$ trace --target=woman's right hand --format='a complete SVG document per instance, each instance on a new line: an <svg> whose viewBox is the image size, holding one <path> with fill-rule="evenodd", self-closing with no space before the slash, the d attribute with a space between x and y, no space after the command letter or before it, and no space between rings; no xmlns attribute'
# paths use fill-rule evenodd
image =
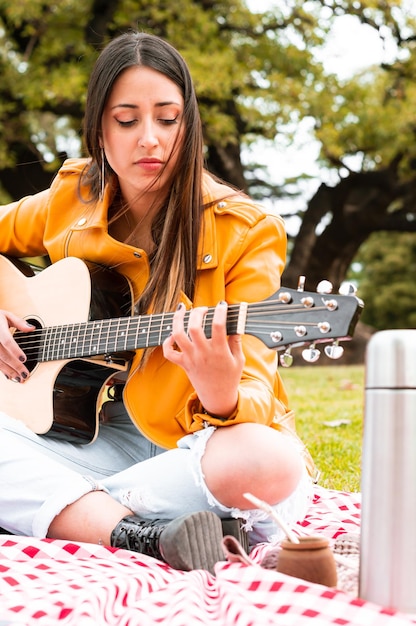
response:
<svg viewBox="0 0 416 626"><path fill-rule="evenodd" d="M26 332L34 330L34 326L30 325L24 320L11 312L0 310L0 371L8 378L19 382L23 382L29 377L29 372L25 366L26 356L13 338L14 329Z"/></svg>

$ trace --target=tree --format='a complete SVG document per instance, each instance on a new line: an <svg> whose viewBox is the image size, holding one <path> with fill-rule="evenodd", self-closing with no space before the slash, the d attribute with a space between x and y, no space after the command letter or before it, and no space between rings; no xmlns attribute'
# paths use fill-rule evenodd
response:
<svg viewBox="0 0 416 626"><path fill-rule="evenodd" d="M267 180L256 163L242 164L242 150L261 139L272 142L289 141L292 130L301 120L314 119L314 134L321 144L320 163L340 176L336 186L322 184L301 215L302 225L291 246L291 256L283 279L288 286L295 286L299 275L307 275L307 288L314 288L320 279L326 277L338 287L361 246L374 231L415 232L416 157L415 136L416 65L414 12L406 11L406 0L301 0L277 1L269 10L258 14L248 10L242 0L178 0L174 3L145 0L22 0L18 3L0 0L0 70L3 78L0 90L0 183L4 199L14 199L46 187L73 143L82 150L82 117L88 73L101 47L114 35L131 27L162 35L179 48L191 67L202 111L208 169L261 199L278 199L288 191ZM344 81L326 73L316 57L334 18L344 14L354 15L385 38L396 43L397 57L389 63Z"/></svg>
<svg viewBox="0 0 416 626"><path fill-rule="evenodd" d="M359 280L360 286L360 294L365 301L365 308L363 312L362 320L377 330L407 328L416 328L416 310L415 306L416 298L416 237L411 233L395 233L381 232L372 234L361 247L351 272L351 277Z"/></svg>
<svg viewBox="0 0 416 626"><path fill-rule="evenodd" d="M386 167L371 171L351 172L334 187L322 184L310 202L304 214L299 232L294 242L290 261L284 273L284 281L289 286L295 286L299 275L307 275L306 288L312 288L323 278L329 279L336 290L345 278L349 268L361 246L372 233L379 231L414 232L416 228L416 212L415 208L416 176L401 182L398 168L401 161L399 157ZM317 230L323 220L327 222L322 231Z"/></svg>
<svg viewBox="0 0 416 626"><path fill-rule="evenodd" d="M307 274L310 286L325 275L337 288L345 277L349 267L364 241L374 232L416 232L416 159L414 106L416 99L416 86L415 82L416 56L412 53L416 39L412 36L404 38L397 23L395 32L398 47L407 49L407 58L364 73L342 85L333 82L331 77L327 77L325 92L318 96L320 101L315 114L315 132L321 143L321 161L337 171L340 182L332 187L322 183L302 215L302 223L293 245L292 256L284 277L287 284L294 285L298 275Z"/></svg>

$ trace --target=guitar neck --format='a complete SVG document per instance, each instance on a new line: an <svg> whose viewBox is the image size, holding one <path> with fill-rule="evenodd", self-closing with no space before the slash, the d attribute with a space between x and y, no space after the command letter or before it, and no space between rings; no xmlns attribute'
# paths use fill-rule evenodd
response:
<svg viewBox="0 0 416 626"><path fill-rule="evenodd" d="M172 331L173 313L156 314L108 319L41 328L29 333L15 333L14 337L23 350L38 361L43 362L58 360L99 356L152 347L160 346ZM244 333L246 304L242 303L228 306L227 319L227 334ZM211 337L213 316L215 308L208 308L204 323L204 331L207 338ZM185 330L189 320L189 312L185 313Z"/></svg>
<svg viewBox="0 0 416 626"><path fill-rule="evenodd" d="M283 288L262 302L232 304L228 306L226 330L228 335L247 334L257 337L270 349L279 350L286 346L326 342L351 338L363 305L359 299L351 295L327 296L310 292L302 292ZM39 327L32 332L16 332L13 337L33 363L58 360L108 356L161 345L171 333L174 312L139 316L110 318L55 326ZM212 336L212 323L216 307L209 307L204 318L204 332L208 339ZM184 321L185 331L188 326L190 312L186 311Z"/></svg>

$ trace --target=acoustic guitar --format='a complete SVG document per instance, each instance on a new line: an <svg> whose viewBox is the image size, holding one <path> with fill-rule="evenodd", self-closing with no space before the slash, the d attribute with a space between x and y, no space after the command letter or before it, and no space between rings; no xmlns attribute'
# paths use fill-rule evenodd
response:
<svg viewBox="0 0 416 626"><path fill-rule="evenodd" d="M134 316L132 290L128 279L109 269L71 257L63 259L36 273L29 272L27 266L0 255L0 307L13 312L36 327L35 331L23 332L12 329L15 339L27 356L27 367L31 376L21 385L0 374L0 410L22 421L35 432L79 443L90 443L95 439L99 426L99 411L106 386L116 373L127 369L135 349L160 346L171 332L173 312ZM288 365L291 359L288 346L307 345L304 357L313 362L317 354L315 343L326 343L327 355L337 358L343 350L337 341L351 339L362 308L362 301L354 295L331 295L282 288L262 302L229 304L227 316L227 334L252 334L272 350L287 350L281 357L282 365ZM204 332L210 338L214 306L206 314Z"/></svg>

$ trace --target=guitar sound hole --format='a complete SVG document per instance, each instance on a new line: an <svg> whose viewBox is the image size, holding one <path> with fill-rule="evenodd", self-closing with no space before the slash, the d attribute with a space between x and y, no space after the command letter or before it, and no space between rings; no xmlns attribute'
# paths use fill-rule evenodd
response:
<svg viewBox="0 0 416 626"><path fill-rule="evenodd" d="M26 367L31 373L39 361L39 346L37 342L31 340L32 333L36 333L36 331L32 331L27 333L19 333L19 339L18 343L25 353L28 360L24 363ZM34 318L26 318L26 322L32 325L37 329L42 329L42 325L38 319Z"/></svg>

